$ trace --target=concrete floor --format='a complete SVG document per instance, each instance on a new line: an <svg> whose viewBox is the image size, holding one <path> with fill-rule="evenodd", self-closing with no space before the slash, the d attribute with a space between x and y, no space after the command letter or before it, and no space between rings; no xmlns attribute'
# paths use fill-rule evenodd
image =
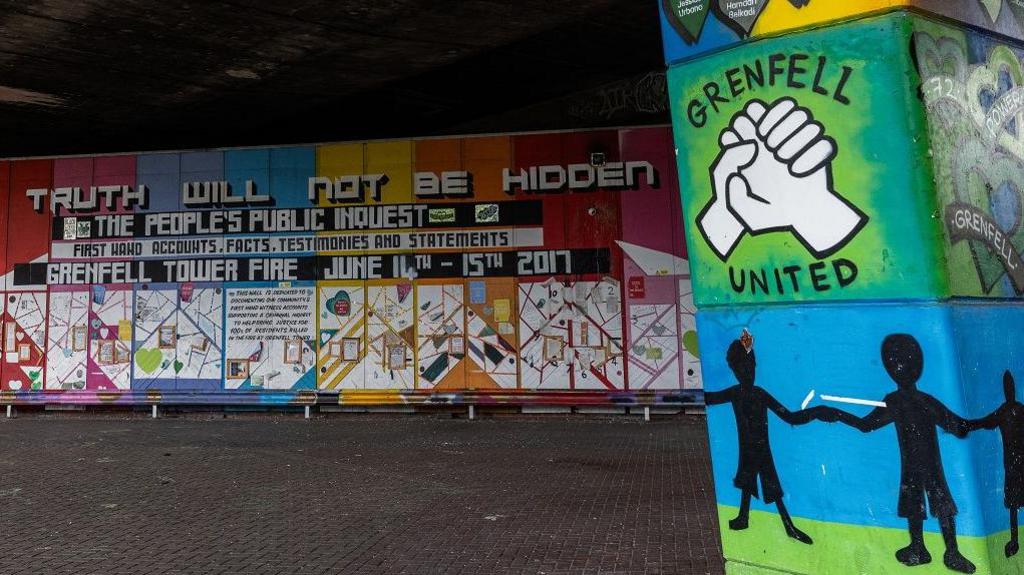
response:
<svg viewBox="0 0 1024 575"><path fill-rule="evenodd" d="M0 422L0 573L81 574L231 573L588 574L720 574L722 569L703 416L677 417L644 423L636 418L553 417L503 417L469 421L437 416L334 415L306 421L292 415L212 417L196 415L155 420L114 415L30 414Z"/></svg>

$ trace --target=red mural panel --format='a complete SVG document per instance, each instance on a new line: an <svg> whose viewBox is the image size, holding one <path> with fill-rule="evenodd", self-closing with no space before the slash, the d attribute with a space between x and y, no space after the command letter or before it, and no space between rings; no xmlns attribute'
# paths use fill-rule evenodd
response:
<svg viewBox="0 0 1024 575"><path fill-rule="evenodd" d="M607 247L611 248L611 276L621 277L621 251L615 242L621 237L620 195L630 193L619 190L612 191L599 187L595 181L594 187L584 190L574 190L566 196L566 210L565 214L567 243L568 248ZM604 164L620 161L619 138L617 130L567 133L562 135L565 164L591 164L596 173Z"/></svg>
<svg viewBox="0 0 1024 575"><path fill-rule="evenodd" d="M53 161L53 188L81 188L80 194L83 199L92 199L95 191L91 188L95 185L93 179L93 157L77 157L73 158L61 158ZM61 216L70 215L62 206L57 205L57 215ZM91 210L88 213L102 213L106 210L101 209Z"/></svg>
<svg viewBox="0 0 1024 575"><path fill-rule="evenodd" d="M30 189L48 189L52 187L53 162L49 160L23 160L10 162L10 186L7 237L7 256L5 264L8 290L20 290L7 292L3 320L3 361L0 370L0 387L6 390L42 389L44 379L47 296L45 286L13 285L11 272L16 264L44 260L48 257L51 222L48 197L41 202L41 212L34 209L32 200L25 192Z"/></svg>
<svg viewBox="0 0 1024 575"><path fill-rule="evenodd" d="M16 264L41 260L47 256L49 248L51 217L48 197L42 203L42 212L34 211L32 199L25 194L28 189L47 189L52 187L52 176L53 162L49 160L22 160L11 162L10 179L11 185L7 234L8 242L6 266L5 271L10 272Z"/></svg>
<svg viewBox="0 0 1024 575"><path fill-rule="evenodd" d="M136 157L132 155L120 155L118 156L104 156L95 158L93 169L93 181L95 186L136 186ZM118 195L115 204L114 213L126 213L132 211L124 206L123 196Z"/></svg>
<svg viewBox="0 0 1024 575"><path fill-rule="evenodd" d="M516 135L513 139L513 148L514 152L513 173L518 174L520 170L543 165L564 165L563 143L561 134ZM541 199L543 204L543 222L544 246L549 249L564 249L566 245L565 198L563 193L550 195L538 194L530 196L516 189L515 199Z"/></svg>
<svg viewBox="0 0 1024 575"><path fill-rule="evenodd" d="M621 131L621 152L624 161L647 161L653 164L658 176L658 182L651 183L642 178L635 189L621 192L622 241L667 253L672 253L677 243L672 231L682 217L673 211L679 207L678 194L667 179L670 173L674 173L672 153L673 147L670 129L658 127L626 130Z"/></svg>
<svg viewBox="0 0 1024 575"><path fill-rule="evenodd" d="M10 185L10 162L6 161L0 161L0 225L6 226L10 223L8 219L9 211ZM11 278L6 275L7 268L7 249L8 239L6 233L0 233L0 267L5 273L0 281L0 290L5 289Z"/></svg>

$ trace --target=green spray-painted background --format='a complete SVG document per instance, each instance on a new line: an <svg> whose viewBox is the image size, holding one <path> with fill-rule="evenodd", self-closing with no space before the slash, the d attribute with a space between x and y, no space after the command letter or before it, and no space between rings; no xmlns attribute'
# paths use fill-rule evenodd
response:
<svg viewBox="0 0 1024 575"><path fill-rule="evenodd" d="M936 208L923 109L916 97L914 72L909 50L913 22L909 15L897 13L794 35L755 42L669 69L669 85L688 244L697 306L796 301L944 297L947 293L940 228L934 216ZM719 154L719 134L752 97L770 103L787 96L808 109L839 148L832 162L833 189L870 218L864 227L838 251L821 259L814 257L788 230L743 237L724 263L702 237L694 220L713 196L709 169ZM790 56L796 52L809 56L800 63L809 70L795 79L805 87L791 88L784 72L773 85L757 86L743 82L744 92L735 99L728 93L727 72L760 61L766 69L771 54ZM705 85L716 81L730 102L718 104L718 113L709 108L706 125L697 128L688 120L687 109L692 99L706 101ZM734 292L730 279L730 268L764 273L771 293L751 293L749 275L743 293ZM835 259L852 260L858 269L856 280L841 288L832 272ZM799 266L799 291L793 291L790 276L783 274L778 282L773 272L791 266ZM814 290L809 266L817 264L816 273L825 275L829 290ZM844 75L848 76L841 92L848 104L833 97ZM814 81L821 56L827 60L816 85ZM823 87L827 95L815 92L814 85Z"/></svg>

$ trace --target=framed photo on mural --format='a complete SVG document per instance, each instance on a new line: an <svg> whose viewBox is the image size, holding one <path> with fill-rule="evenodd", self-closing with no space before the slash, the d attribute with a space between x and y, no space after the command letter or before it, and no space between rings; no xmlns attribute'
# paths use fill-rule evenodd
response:
<svg viewBox="0 0 1024 575"><path fill-rule="evenodd" d="M226 363L226 379L230 379L234 380L245 379L249 378L250 364L249 359L228 359Z"/></svg>
<svg viewBox="0 0 1024 575"><path fill-rule="evenodd" d="M543 344L544 360L548 362L558 362L564 360L564 353L565 341L563 337L559 336L549 336L545 335L543 338Z"/></svg>
<svg viewBox="0 0 1024 575"><path fill-rule="evenodd" d="M88 338L88 327L83 325L79 325L72 328L72 350L76 352L87 350Z"/></svg>
<svg viewBox="0 0 1024 575"><path fill-rule="evenodd" d="M205 352L209 347L210 342L208 337L204 335L197 335L193 337L191 347L193 351L201 352Z"/></svg>
<svg viewBox="0 0 1024 575"><path fill-rule="evenodd" d="M115 342L112 340L98 340L97 345L98 343L97 363L101 365L111 365L115 363Z"/></svg>
<svg viewBox="0 0 1024 575"><path fill-rule="evenodd" d="M15 347L17 324L13 322L6 322L4 326L4 349L8 351L13 351Z"/></svg>
<svg viewBox="0 0 1024 575"><path fill-rule="evenodd" d="M341 356L344 361L359 361L361 343L358 338L344 338L341 343L342 345Z"/></svg>
<svg viewBox="0 0 1024 575"><path fill-rule="evenodd" d="M31 360L31 345L27 343L22 343L18 345L18 362L27 362Z"/></svg>
<svg viewBox="0 0 1024 575"><path fill-rule="evenodd" d="M299 338L285 341L284 352L284 363L289 364L298 364L302 362L302 342Z"/></svg>
<svg viewBox="0 0 1024 575"><path fill-rule="evenodd" d="M392 370L402 370L406 368L407 361L406 356L406 349L404 345L390 345L387 350L388 354L388 367Z"/></svg>
<svg viewBox="0 0 1024 575"><path fill-rule="evenodd" d="M338 359L342 359L343 355L342 342L340 341L332 341L328 343L327 350L327 356Z"/></svg>
<svg viewBox="0 0 1024 575"><path fill-rule="evenodd" d="M131 355L129 350L127 346L120 343L115 343L115 362L118 364L127 364L131 362Z"/></svg>
<svg viewBox="0 0 1024 575"><path fill-rule="evenodd" d="M465 355L465 339L461 336L456 335L449 337L449 346L448 353L455 355Z"/></svg>
<svg viewBox="0 0 1024 575"><path fill-rule="evenodd" d="M158 346L162 349L176 348L176 325L163 325L159 327L158 334Z"/></svg>
<svg viewBox="0 0 1024 575"><path fill-rule="evenodd" d="M606 347L607 353L609 357L620 357L623 355L622 342L621 337L610 337L607 342Z"/></svg>

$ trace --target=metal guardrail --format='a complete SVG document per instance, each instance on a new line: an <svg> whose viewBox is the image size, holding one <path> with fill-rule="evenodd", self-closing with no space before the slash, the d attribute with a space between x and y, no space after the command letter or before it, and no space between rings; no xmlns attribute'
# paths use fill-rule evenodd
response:
<svg viewBox="0 0 1024 575"><path fill-rule="evenodd" d="M238 406L304 406L327 405L358 406L511 406L691 407L703 405L703 392L699 390L647 391L553 391L521 390L471 390L449 391L413 390L271 391L201 391L159 390L132 391L0 391L0 405L17 406L72 405L93 406L137 406L160 405L172 406L205 405Z"/></svg>

